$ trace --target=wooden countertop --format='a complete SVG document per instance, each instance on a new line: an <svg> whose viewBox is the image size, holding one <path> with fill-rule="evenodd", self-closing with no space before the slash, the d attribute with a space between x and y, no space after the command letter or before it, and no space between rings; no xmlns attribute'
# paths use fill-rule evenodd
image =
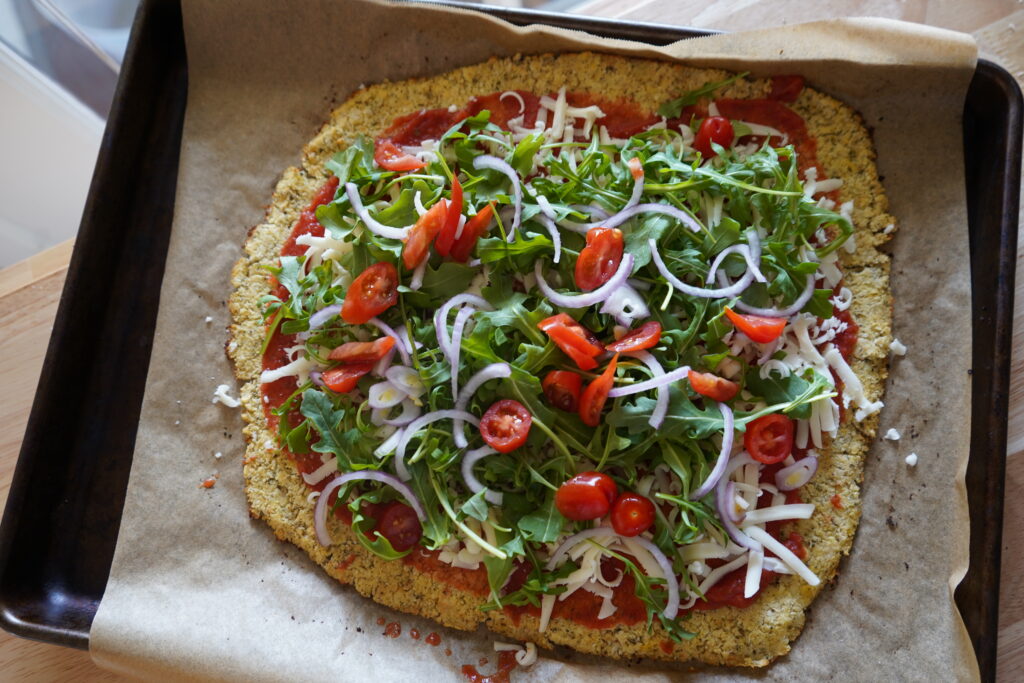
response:
<svg viewBox="0 0 1024 683"><path fill-rule="evenodd" d="M0 394L0 510L5 502L56 311L72 248L69 241L0 272L0 338L5 340L5 351L0 356L0 373L6 390ZM1024 376L1021 357L1019 353L1013 359L1006 477L997 680L1009 681L1024 680L1024 392L1018 379ZM988 0L966 3L921 0L909 3L891 3L890 11L880 11L887 3L870 3L872 13L975 33L983 55L1004 65L1019 81L1024 80L1024 10L1019 0ZM721 0L711 3L701 0L593 0L576 11L582 14L733 30L788 23L785 9L798 3L780 3L764 0ZM95 667L88 653L20 639L0 631L0 679L17 680L117 681L123 678ZM864 14L856 0L824 1L813 5L814 16L800 15L800 20ZM1024 278L1017 278L1014 348L1024 348ZM809 3L799 3L802 10L813 6Z"/></svg>

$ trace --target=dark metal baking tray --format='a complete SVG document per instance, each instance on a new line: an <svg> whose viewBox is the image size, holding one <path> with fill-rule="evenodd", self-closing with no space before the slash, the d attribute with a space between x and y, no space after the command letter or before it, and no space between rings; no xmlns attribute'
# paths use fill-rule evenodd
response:
<svg viewBox="0 0 1024 683"><path fill-rule="evenodd" d="M188 77L178 0L142 0L93 181L0 531L0 626L17 635L80 648L88 647L89 628L107 582L125 493L150 352L171 220ZM1022 103L1019 89L1005 69L981 60L969 90L963 116L973 291L974 330L972 455L966 476L971 509L971 567L955 595L975 646L984 679L994 679L1007 408L1020 173ZM445 2L440 4L476 9L519 25L542 23L604 36L663 44L708 33L691 29Z"/></svg>

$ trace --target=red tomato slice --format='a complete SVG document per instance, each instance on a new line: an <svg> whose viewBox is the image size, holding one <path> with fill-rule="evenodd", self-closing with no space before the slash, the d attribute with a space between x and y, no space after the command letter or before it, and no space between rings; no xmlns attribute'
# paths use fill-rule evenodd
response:
<svg viewBox="0 0 1024 683"><path fill-rule="evenodd" d="M452 259L462 262L467 262L480 236L486 233L494 214L494 203L489 203L475 215L467 220L462 232L452 247L450 253Z"/></svg>
<svg viewBox="0 0 1024 683"><path fill-rule="evenodd" d="M518 448L524 444L528 436L532 423L532 416L528 409L517 401L509 399L503 399L491 405L481 419L479 430L485 442L499 452L508 453Z"/></svg>
<svg viewBox="0 0 1024 683"><path fill-rule="evenodd" d="M445 223L447 215L447 202L439 200L424 214L417 221L411 229L403 247L402 257L404 266L409 270L413 270L427 258L430 246Z"/></svg>
<svg viewBox="0 0 1024 683"><path fill-rule="evenodd" d="M739 390L739 384L710 373L701 373L691 370L688 374L688 378L693 389L699 394L719 402L726 402L735 397Z"/></svg>
<svg viewBox="0 0 1024 683"><path fill-rule="evenodd" d="M322 375L322 379L324 383L328 388L337 393L347 393L356 388L359 379L370 372L374 368L374 363L350 363L324 371Z"/></svg>
<svg viewBox="0 0 1024 683"><path fill-rule="evenodd" d="M403 172L421 169L426 166L426 162L404 152L391 140L386 137L375 141L374 161L384 170Z"/></svg>
<svg viewBox="0 0 1024 683"><path fill-rule="evenodd" d="M594 290L607 282L618 269L623 255L624 243L622 232L615 228L593 228L586 233L586 245L580 253L575 266L575 281L578 289L585 292Z"/></svg>
<svg viewBox="0 0 1024 683"><path fill-rule="evenodd" d="M463 208L463 191L458 176L454 174L451 198L447 205L447 215L443 226L438 234L434 244L436 252L441 256L448 256L455 242L458 227Z"/></svg>
<svg viewBox="0 0 1024 683"><path fill-rule="evenodd" d="M782 461L792 452L794 433L794 422L784 415L777 413L758 418L747 425L744 437L744 447L753 459L765 464L774 464Z"/></svg>
<svg viewBox="0 0 1024 683"><path fill-rule="evenodd" d="M786 325L786 320L782 318L776 318L745 314L739 314L732 311L729 307L725 307L724 312L736 328L745 334L752 340L759 343L767 343L775 340L780 336Z"/></svg>
<svg viewBox="0 0 1024 683"><path fill-rule="evenodd" d="M709 116L703 120L694 138L693 148L702 154L703 159L709 159L717 155L710 145L713 141L726 149L731 145L735 137L733 127L729 119L722 116Z"/></svg>
<svg viewBox="0 0 1024 683"><path fill-rule="evenodd" d="M647 321L637 329L630 332L617 341L605 346L606 350L616 353L627 353L652 348L659 343L662 330L660 323L653 321Z"/></svg>
<svg viewBox="0 0 1024 683"><path fill-rule="evenodd" d="M555 504L560 513L568 519L576 521L586 521L603 517L610 509L618 493L617 485L608 475L593 471L588 471L577 475L564 482L556 492Z"/></svg>
<svg viewBox="0 0 1024 683"><path fill-rule="evenodd" d="M363 324L397 303L399 279L397 270L392 263L382 262L370 266L357 277L349 287L342 307L341 316L344 321L350 324Z"/></svg>
<svg viewBox="0 0 1024 683"><path fill-rule="evenodd" d="M422 535L422 527L415 512L410 506L398 501L393 501L385 506L379 516L374 530L388 540L394 550L401 552L408 550L418 544Z"/></svg>
<svg viewBox="0 0 1024 683"><path fill-rule="evenodd" d="M582 377L573 371L553 370L547 374L542 382L543 391L548 401L554 406L564 411L573 413L577 412L582 385Z"/></svg>
<svg viewBox="0 0 1024 683"><path fill-rule="evenodd" d="M617 353L612 359L604 373L591 382L582 393L579 412L581 420L588 426L596 427L600 424L602 411L614 382L614 378L618 357Z"/></svg>
<svg viewBox="0 0 1024 683"><path fill-rule="evenodd" d="M328 357L329 360L347 363L375 363L385 356L394 346L395 340L390 337L383 337L371 342L350 342L342 344L331 351Z"/></svg>
<svg viewBox="0 0 1024 683"><path fill-rule="evenodd" d="M543 320L537 326L543 331L583 370L590 370L597 367L596 357L604 351L604 347L593 334L565 313L561 313Z"/></svg>
<svg viewBox="0 0 1024 683"><path fill-rule="evenodd" d="M633 537L642 533L651 527L655 519L655 506L650 499L635 493L626 492L618 496L613 504L611 512L611 520L613 529L622 536Z"/></svg>

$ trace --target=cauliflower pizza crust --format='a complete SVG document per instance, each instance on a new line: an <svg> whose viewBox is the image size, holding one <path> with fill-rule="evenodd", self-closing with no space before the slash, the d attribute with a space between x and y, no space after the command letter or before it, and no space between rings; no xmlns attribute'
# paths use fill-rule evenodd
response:
<svg viewBox="0 0 1024 683"><path fill-rule="evenodd" d="M730 77L727 72L646 60L584 53L495 59L430 78L376 85L357 91L304 148L300 165L284 171L263 222L250 231L243 256L232 273L230 354L240 381L247 441L244 475L251 516L265 521L281 539L299 546L331 576L378 603L466 631L483 625L498 634L548 647L563 645L584 652L618 659L644 658L760 668L787 652L805 624L805 611L826 582L835 577L842 556L849 553L860 514L860 488L865 458L876 431L877 413L857 423L848 409L832 444L820 450L819 470L801 492L804 501L815 505L813 517L792 523L808 550L807 565L823 582L813 588L794 575L780 575L749 607L694 611L684 626L696 636L665 649L666 634L658 621L594 629L557 616L541 634L537 618L528 613L515 621L502 610L480 611L480 594L447 583L405 562L384 560L363 548L348 526L331 517L329 526L336 545L323 548L315 536L310 492L291 461L277 447L275 433L269 429L260 400L261 349L266 331L259 300L271 292L266 267L277 264L281 247L304 208L329 176L323 164L361 135L376 138L397 116L423 109L461 105L477 95L514 89L546 94L560 90L598 93L609 99L630 99L648 112L681 93ZM870 136L856 111L829 96L806 87L790 107L805 120L810 136L817 140L819 161L829 178L843 178L839 201L854 201L855 251L840 250L846 285L854 294L851 312L859 327L859 337L849 365L861 379L867 399L878 402L883 392L891 337L889 257L878 249L890 238L894 221L878 178ZM763 79L740 79L719 90L719 97L765 98L771 83Z"/></svg>

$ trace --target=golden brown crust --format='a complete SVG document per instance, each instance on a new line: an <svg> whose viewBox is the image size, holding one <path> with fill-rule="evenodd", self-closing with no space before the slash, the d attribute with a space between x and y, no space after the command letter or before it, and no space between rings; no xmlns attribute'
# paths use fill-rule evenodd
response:
<svg viewBox="0 0 1024 683"><path fill-rule="evenodd" d="M232 343L228 348L241 381L248 447L244 472L251 516L265 520L279 537L300 547L330 575L383 605L433 619L444 625L469 630L482 623L498 634L546 646L567 645L583 652L612 657L699 661L717 665L764 666L787 652L804 625L806 607L836 573L841 557L849 553L860 513L860 490L864 459L875 434L877 415L855 425L848 414L832 447L823 450L817 475L803 490L803 499L816 505L816 515L795 525L809 550L808 565L824 582L812 588L794 576L781 576L752 606L695 613L685 624L697 636L666 653L660 645L668 637L657 623L649 633L644 623L596 631L565 619L553 619L546 633L537 633L537 620L527 615L517 624L501 611L480 612L480 597L431 578L405 563L384 561L362 548L345 525L335 524L331 531L338 544L325 549L316 542L307 490L292 463L277 450L263 417L258 380L263 328L256 301L270 291L264 266L273 263L295 220L327 175L322 164L359 135L378 135L395 116L419 109L463 104L473 95L509 89L551 93L564 85L568 90L599 92L606 97L631 99L649 111L671 97L727 76L725 72L645 60L585 53L495 59L432 78L377 85L359 91L331 115L330 120L304 150L302 167L288 169L279 182L264 221L252 231L232 275ZM818 141L819 159L828 177L843 178L842 200L855 202L856 251L842 256L847 286L854 292L853 314L861 329L852 364L872 401L881 398L886 376L891 317L888 256L877 249L891 237L884 229L894 222L877 175L870 136L855 111L834 99L807 87L793 105ZM721 92L726 97L762 97L768 90L767 80L738 81Z"/></svg>

